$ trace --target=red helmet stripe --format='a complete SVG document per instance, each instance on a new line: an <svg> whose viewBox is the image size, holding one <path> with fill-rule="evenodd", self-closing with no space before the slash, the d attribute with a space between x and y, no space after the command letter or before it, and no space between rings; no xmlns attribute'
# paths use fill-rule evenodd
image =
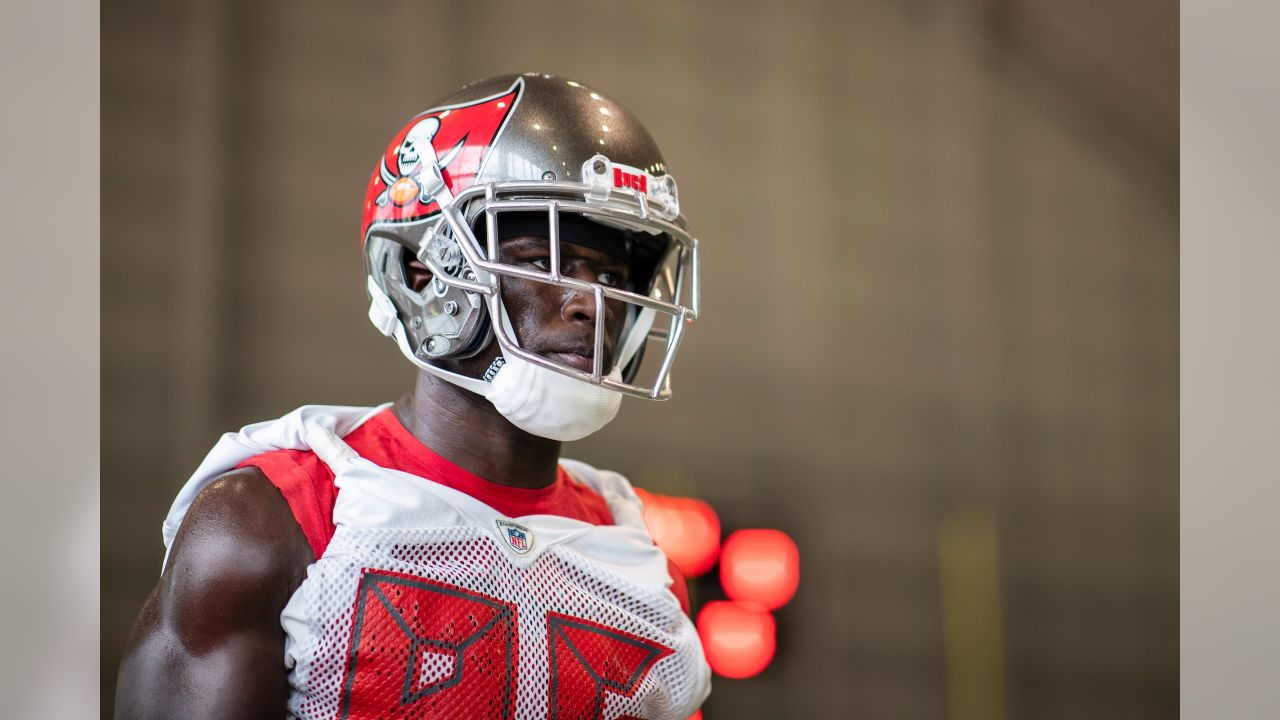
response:
<svg viewBox="0 0 1280 720"><path fill-rule="evenodd" d="M416 116L395 135L384 153L367 191L361 242L372 224L384 222L399 223L421 220L437 213L440 207L433 199L420 197L407 202L392 202L387 193L400 177L416 178L426 162L444 160L443 177L450 190L456 193L474 184L493 145L518 102L523 83L518 80L504 93L463 105L431 109Z"/></svg>

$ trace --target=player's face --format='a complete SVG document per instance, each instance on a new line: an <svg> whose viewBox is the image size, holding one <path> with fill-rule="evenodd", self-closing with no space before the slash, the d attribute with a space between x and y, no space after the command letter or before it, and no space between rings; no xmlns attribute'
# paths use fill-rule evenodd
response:
<svg viewBox="0 0 1280 720"><path fill-rule="evenodd" d="M540 282L506 276L502 278L502 296L521 348L588 373L592 371L596 314L595 300L591 294ZM626 259L572 242L561 242L561 275L583 281L621 288L628 288L630 269ZM546 272L550 267L549 243L546 237L531 235L502 240L499 249L500 262ZM615 300L605 300L604 368L607 373L612 367L615 349L625 321L626 303Z"/></svg>

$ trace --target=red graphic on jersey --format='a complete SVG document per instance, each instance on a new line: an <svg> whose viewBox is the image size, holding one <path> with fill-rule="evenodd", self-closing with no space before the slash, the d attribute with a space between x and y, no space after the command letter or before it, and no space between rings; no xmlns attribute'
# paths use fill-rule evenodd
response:
<svg viewBox="0 0 1280 720"><path fill-rule="evenodd" d="M372 176L367 190L362 227L362 241L370 226L378 222L408 222L422 219L439 212L439 206L425 188L433 175L427 170L432 162L440 164L445 184L455 194L472 185L519 99L524 82L518 79L506 92L464 105L435 108L416 115L391 141Z"/></svg>
<svg viewBox="0 0 1280 720"><path fill-rule="evenodd" d="M342 719L409 718L416 720L471 718L506 720L514 717L516 697L515 681L518 656L516 605L458 587L392 572L366 570L361 579L355 608L352 635L339 715Z"/></svg>
<svg viewBox="0 0 1280 720"><path fill-rule="evenodd" d="M604 718L605 693L614 693L629 697L634 694L654 664L674 651L659 643L582 619L550 612L546 615L550 672L548 695L548 720L595 720Z"/></svg>

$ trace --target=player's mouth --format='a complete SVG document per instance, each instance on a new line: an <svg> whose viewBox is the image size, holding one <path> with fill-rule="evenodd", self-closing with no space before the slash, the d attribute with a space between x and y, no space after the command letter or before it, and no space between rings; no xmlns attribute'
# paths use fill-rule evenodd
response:
<svg viewBox="0 0 1280 720"><path fill-rule="evenodd" d="M584 340L576 338L571 340L567 339L563 342L547 343L551 346L540 350L538 354L553 361L589 374L593 372L593 359L595 354L593 344ZM603 371L606 375L611 370L612 350L607 341L603 350Z"/></svg>
<svg viewBox="0 0 1280 720"><path fill-rule="evenodd" d="M593 354L584 354L576 352L546 352L541 355L554 361L582 371L588 373L593 372Z"/></svg>

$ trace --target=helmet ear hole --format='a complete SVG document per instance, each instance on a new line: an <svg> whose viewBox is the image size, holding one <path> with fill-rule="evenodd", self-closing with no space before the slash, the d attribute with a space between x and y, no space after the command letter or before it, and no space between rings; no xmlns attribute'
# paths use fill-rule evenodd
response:
<svg viewBox="0 0 1280 720"><path fill-rule="evenodd" d="M402 265L406 285L412 292L420 294L424 292L434 277L431 270L423 263L410 253L402 251L401 255Z"/></svg>

